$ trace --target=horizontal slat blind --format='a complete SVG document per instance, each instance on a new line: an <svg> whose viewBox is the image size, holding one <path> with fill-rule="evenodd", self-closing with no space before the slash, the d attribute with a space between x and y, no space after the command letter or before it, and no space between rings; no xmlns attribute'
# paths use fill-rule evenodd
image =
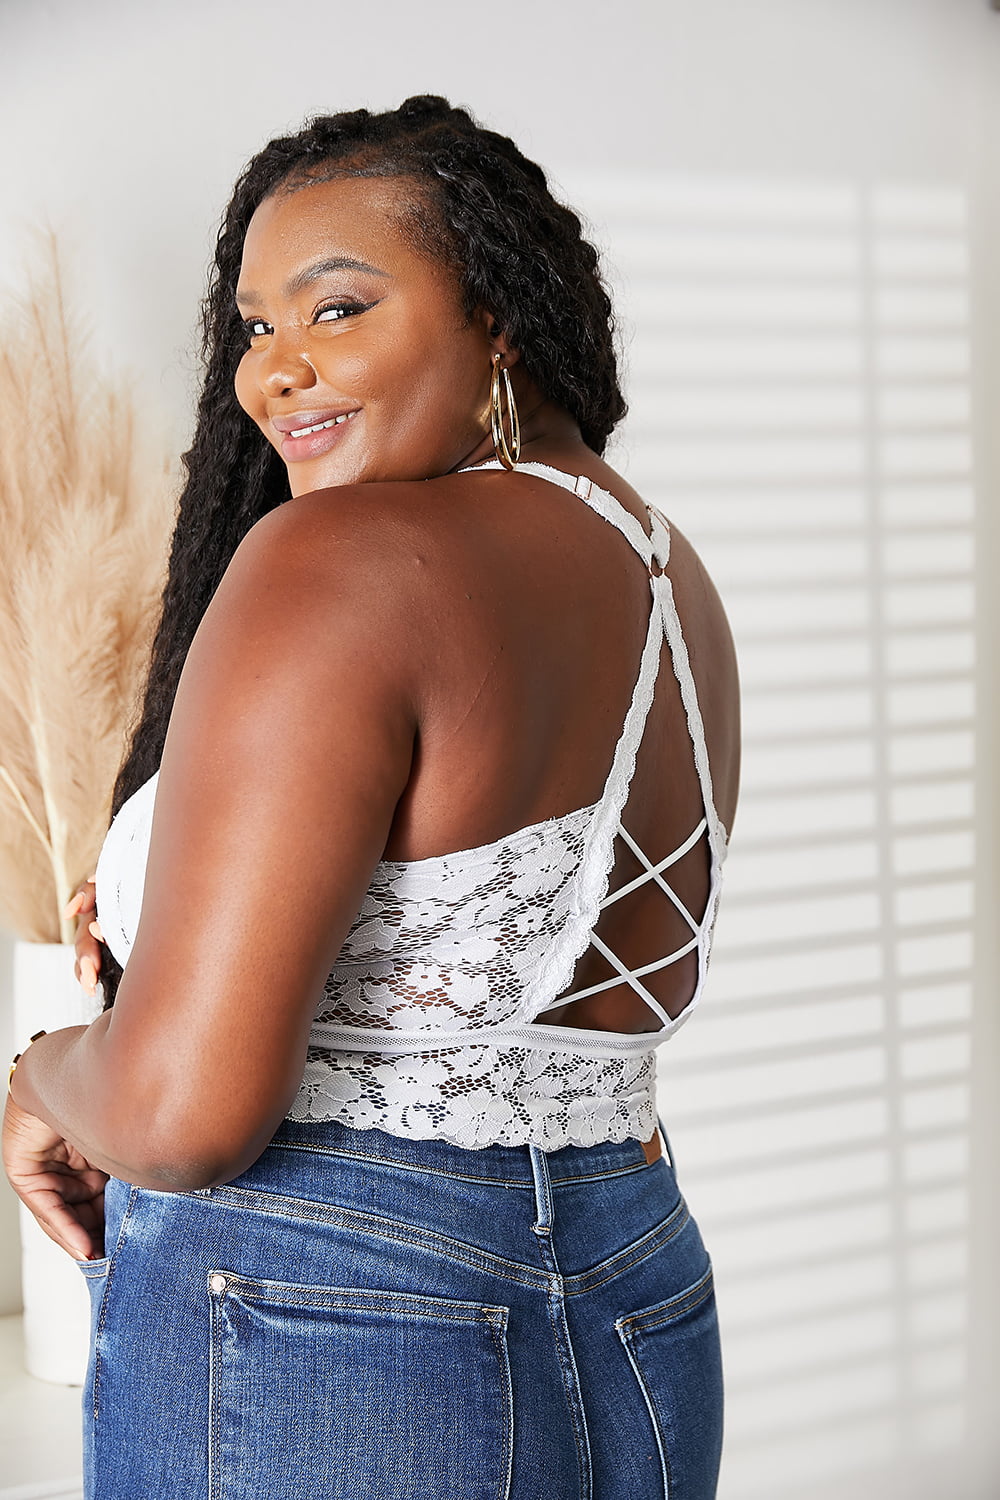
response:
<svg viewBox="0 0 1000 1500"><path fill-rule="evenodd" d="M729 1389L724 1499L811 1495L821 1479L856 1485L910 1453L917 1464L962 1446L967 1408L968 1120L973 891L973 491L970 436L968 242L965 194L956 184L860 187L622 177L567 182L567 196L587 209L623 313L631 412L612 460L693 539L720 587L736 635L745 695L745 777L704 1008L661 1054L661 1108L686 1189L716 1265Z"/></svg>

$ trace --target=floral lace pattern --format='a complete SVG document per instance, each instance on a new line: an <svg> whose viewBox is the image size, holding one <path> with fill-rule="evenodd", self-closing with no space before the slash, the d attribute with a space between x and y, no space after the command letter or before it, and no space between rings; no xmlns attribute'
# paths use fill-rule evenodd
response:
<svg viewBox="0 0 1000 1500"><path fill-rule="evenodd" d="M588 480L530 463L518 467L570 489L620 531L649 568L650 622L634 692L602 796L596 804L517 831L489 845L412 862L381 861L320 996L302 1083L289 1113L296 1120L336 1120L357 1128L378 1127L402 1136L441 1138L463 1147L534 1143L546 1150L652 1136L655 1125L655 1050L685 1020L699 1000L706 974L727 836L715 810L702 715L667 569L671 539L666 521L650 508L650 533L617 500ZM666 640L683 702L705 814L689 838L654 866L621 824ZM124 804L108 831L97 866L97 908L114 956L125 966L138 923L158 772ZM675 951L633 970L594 931L602 910L652 879L687 922L691 935ZM544 1014L555 1002L595 993L624 980L663 1022L659 1030L628 1036L544 1025ZM710 853L710 887L700 918L688 912L668 883L669 866L704 836ZM671 1019L643 984L645 976L697 950L698 980L685 1008ZM590 944L608 960L613 977L569 996L577 961ZM617 839L629 843L645 873L609 895Z"/></svg>
<svg viewBox="0 0 1000 1500"><path fill-rule="evenodd" d="M323 1023L367 1029L433 1033L433 1046L396 1056L370 1052L311 1047L302 1084L289 1115L295 1119L337 1119L358 1129L374 1125L403 1136L435 1136L466 1147L533 1142L547 1149L652 1135L655 1125L653 1053L603 1059L495 1043L442 1045L442 1032L530 1024L538 971L568 922L596 805L529 828L479 850L412 863L381 862L326 985L315 1019Z"/></svg>
<svg viewBox="0 0 1000 1500"><path fill-rule="evenodd" d="M311 1049L302 1086L290 1112L292 1120L335 1119L358 1129L377 1127L394 1134L416 1138L436 1137L469 1149L496 1143L511 1146L532 1143L550 1151L569 1145L585 1146L608 1140L649 1139L656 1127L654 1054L651 1050L632 1058L599 1060L522 1048L485 1045L435 1049L399 1058Z"/></svg>

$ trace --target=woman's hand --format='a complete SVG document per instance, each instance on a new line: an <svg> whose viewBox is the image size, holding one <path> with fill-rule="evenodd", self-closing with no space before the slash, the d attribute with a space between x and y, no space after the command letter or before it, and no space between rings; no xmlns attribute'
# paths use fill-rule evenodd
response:
<svg viewBox="0 0 1000 1500"><path fill-rule="evenodd" d="M63 915L68 919L75 915L78 919L75 947L76 958L75 975L89 996L94 996L101 965L101 944L102 936L99 924L94 917L96 906L95 876L90 876L65 907Z"/></svg>
<svg viewBox="0 0 1000 1500"><path fill-rule="evenodd" d="M3 1125L3 1162L10 1184L48 1236L77 1260L95 1260L103 1254L103 1197L108 1175L88 1163L78 1150L42 1120L24 1110L8 1095Z"/></svg>

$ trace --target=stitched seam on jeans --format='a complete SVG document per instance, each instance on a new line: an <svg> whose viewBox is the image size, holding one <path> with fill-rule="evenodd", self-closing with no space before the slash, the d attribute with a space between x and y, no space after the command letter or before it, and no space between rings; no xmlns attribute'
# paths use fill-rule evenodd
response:
<svg viewBox="0 0 1000 1500"><path fill-rule="evenodd" d="M696 1285L669 1303L652 1318L646 1310L631 1314L621 1320L617 1325L631 1336L632 1332L640 1332L664 1326L692 1311L712 1296L714 1288L713 1273L711 1268Z"/></svg>
<svg viewBox="0 0 1000 1500"><path fill-rule="evenodd" d="M287 1217L365 1231L376 1237L417 1244L477 1266L499 1265L506 1270L532 1272L530 1267L522 1266L505 1258L422 1226L414 1226L359 1210L245 1189L223 1188L213 1192L213 1200L226 1206L226 1194L246 1196L251 1202L239 1202L238 1206L277 1217ZM289 1212L281 1213L279 1207L271 1208L272 1204L285 1207ZM266 1200L266 1206L260 1207L260 1199Z"/></svg>
<svg viewBox="0 0 1000 1500"><path fill-rule="evenodd" d="M544 1288L549 1284L543 1274L494 1254L421 1228L415 1228L413 1233L397 1232L407 1227L396 1221L365 1215L359 1211L333 1208L306 1200L281 1198L258 1191L225 1187L213 1190L212 1198L203 1201L223 1208L250 1209L265 1216L313 1222L365 1233L372 1237L409 1245L416 1245L427 1251L529 1286ZM282 1212L271 1204L294 1206L295 1213ZM313 1208L314 1212L302 1212L302 1207Z"/></svg>
<svg viewBox="0 0 1000 1500"><path fill-rule="evenodd" d="M551 1265L546 1305L552 1330L557 1362L577 1453L580 1488L580 1500L591 1500L592 1480L590 1451L578 1371L573 1353L566 1311L565 1282L560 1272L554 1244L550 1234L537 1240L540 1257L544 1263ZM547 1179L547 1167L543 1175Z"/></svg>
<svg viewBox="0 0 1000 1500"><path fill-rule="evenodd" d="M546 1302L553 1333L561 1379L577 1452L581 1500L590 1500L591 1480L589 1444L582 1407L582 1395L579 1384L579 1376L573 1355L565 1311L562 1278L556 1273L557 1285L549 1291ZM559 1317L554 1315L553 1303L559 1299ZM583 1417L584 1425L581 1433L581 1417ZM567 1357L571 1369L567 1369Z"/></svg>
<svg viewBox="0 0 1000 1500"><path fill-rule="evenodd" d="M672 1492L672 1483L666 1446L652 1401L650 1392L641 1370L634 1356L630 1337L620 1325L616 1325L619 1336L632 1369L643 1396L649 1415L660 1459L664 1500L668 1500Z"/></svg>
<svg viewBox="0 0 1000 1500"><path fill-rule="evenodd" d="M495 1309L501 1316L488 1319L488 1325L500 1369L501 1379L505 1395L505 1428L506 1440L505 1463L501 1472L500 1486L496 1500L509 1500L513 1468L513 1386L506 1340L506 1332L509 1309Z"/></svg>
<svg viewBox="0 0 1000 1500"><path fill-rule="evenodd" d="M443 1168L408 1162L397 1158L339 1148L325 1148L309 1142L284 1139L271 1142L271 1148L277 1150L286 1149L306 1151L316 1155L337 1157L395 1167L414 1172L448 1177L456 1180L492 1184L506 1188L533 1189L533 1180L529 1177L524 1180L454 1171ZM581 1172L565 1175L551 1174L552 1186L600 1180L644 1171L650 1164L643 1160L620 1167L603 1169L590 1173Z"/></svg>
<svg viewBox="0 0 1000 1500"><path fill-rule="evenodd" d="M125 1231L138 1197L138 1189L132 1186L114 1249L109 1257L107 1274L94 1336L94 1374L92 1396L92 1411L95 1424L99 1416L99 1391L101 1371L100 1341L106 1324L108 1300L116 1266L116 1258L125 1238Z"/></svg>
<svg viewBox="0 0 1000 1500"><path fill-rule="evenodd" d="M104 1256L93 1262L77 1262L85 1280L100 1280L107 1276L110 1265L111 1256Z"/></svg>
<svg viewBox="0 0 1000 1500"><path fill-rule="evenodd" d="M639 1264L675 1237L690 1221L690 1212L683 1198L669 1217L649 1233L590 1270L567 1277L565 1281L567 1296L576 1296L595 1290L620 1274Z"/></svg>
<svg viewBox="0 0 1000 1500"><path fill-rule="evenodd" d="M581 1173L562 1175L550 1172L550 1178L553 1188L568 1184L572 1184L611 1179L619 1176L630 1175L645 1170L649 1164L643 1159L637 1163L618 1168L612 1168L590 1173Z"/></svg>
<svg viewBox="0 0 1000 1500"><path fill-rule="evenodd" d="M332 1311L373 1312L390 1312L392 1316L459 1321L473 1326L485 1323L492 1325L506 1311L501 1307L484 1304L468 1304L468 1311L461 1311L446 1299L431 1299L400 1292L384 1292L345 1288L329 1288L287 1287L287 1294L282 1295L278 1283L257 1281L225 1271L221 1271L227 1282L224 1295L234 1293L244 1301L266 1306L327 1308Z"/></svg>
<svg viewBox="0 0 1000 1500"><path fill-rule="evenodd" d="M669 1232L657 1237L648 1243L641 1253L623 1252L611 1262L605 1263L606 1274L597 1279L591 1279L593 1273L585 1273L579 1277L580 1285L570 1289L567 1295L576 1295L593 1291L638 1265L658 1252L662 1247L670 1242L688 1223L690 1215L686 1213L682 1221L671 1228Z"/></svg>
<svg viewBox="0 0 1000 1500"><path fill-rule="evenodd" d="M512 1180L499 1177L449 1171L443 1168L422 1165L380 1155L339 1149L325 1148L306 1142L283 1140L271 1142L271 1149L279 1150L283 1149L302 1150L317 1155L346 1158L369 1164L378 1164L423 1174L448 1177L456 1180L491 1184L499 1186L532 1189L533 1182L530 1176L525 1180Z"/></svg>
<svg viewBox="0 0 1000 1500"><path fill-rule="evenodd" d="M219 1397L218 1344L221 1337L219 1327L221 1304L211 1293L209 1299L210 1334L209 1345L209 1409L208 1440L209 1500L219 1500L221 1481L219 1470Z"/></svg>

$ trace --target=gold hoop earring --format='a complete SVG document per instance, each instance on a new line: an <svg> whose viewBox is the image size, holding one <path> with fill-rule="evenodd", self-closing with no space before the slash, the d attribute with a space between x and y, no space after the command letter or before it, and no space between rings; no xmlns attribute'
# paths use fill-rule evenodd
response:
<svg viewBox="0 0 1000 1500"><path fill-rule="evenodd" d="M520 456L520 436L519 421L509 372L502 362L503 356L497 352L493 357L490 392L490 409L492 436L497 458L506 469L513 470ZM510 438L509 443L504 428L504 416L502 403L506 403Z"/></svg>

